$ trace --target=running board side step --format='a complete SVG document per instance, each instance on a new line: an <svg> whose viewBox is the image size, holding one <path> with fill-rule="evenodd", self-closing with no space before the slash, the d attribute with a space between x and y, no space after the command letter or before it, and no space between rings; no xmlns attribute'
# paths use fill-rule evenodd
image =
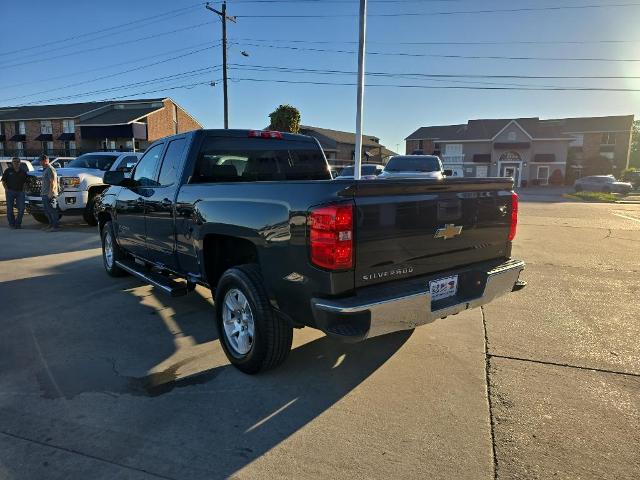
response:
<svg viewBox="0 0 640 480"><path fill-rule="evenodd" d="M118 267L141 280L157 288L164 293L174 297L185 296L192 290L187 282L178 282L164 275L148 270L134 261L123 261L117 260L115 263Z"/></svg>

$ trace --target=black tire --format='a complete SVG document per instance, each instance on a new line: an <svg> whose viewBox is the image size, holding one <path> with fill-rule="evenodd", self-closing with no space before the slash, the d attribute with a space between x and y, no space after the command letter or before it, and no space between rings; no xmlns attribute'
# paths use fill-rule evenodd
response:
<svg viewBox="0 0 640 480"><path fill-rule="evenodd" d="M38 222L44 224L48 224L49 222L47 216L43 214L39 213L31 213L32 217Z"/></svg>
<svg viewBox="0 0 640 480"><path fill-rule="evenodd" d="M115 263L118 260L123 260L126 256L117 244L114 233L112 223L107 221L103 228L101 237L102 241L102 255L104 268L109 275L113 277L119 277L126 276L127 272L118 267ZM109 240L111 242L112 256L111 262L108 261L107 253L105 247L105 246Z"/></svg>
<svg viewBox="0 0 640 480"><path fill-rule="evenodd" d="M575 191L577 192L579 192L583 191L583 187L579 185L578 185L576 186L575 187Z"/></svg>
<svg viewBox="0 0 640 480"><path fill-rule="evenodd" d="M96 226L98 223L95 213L95 207L96 195L92 195L89 199L87 204L83 212L83 218L86 223L91 226Z"/></svg>
<svg viewBox="0 0 640 480"><path fill-rule="evenodd" d="M253 374L277 367L285 361L291 349L293 334L293 327L278 316L272 308L264 286L262 277L259 268L253 264L247 264L228 269L222 276L215 291L216 324L218 329L220 342L229 361L237 368L246 374ZM229 342L223 323L223 314L225 295L232 289L237 289L246 297L253 317L255 332L250 349L246 354L239 354Z"/></svg>

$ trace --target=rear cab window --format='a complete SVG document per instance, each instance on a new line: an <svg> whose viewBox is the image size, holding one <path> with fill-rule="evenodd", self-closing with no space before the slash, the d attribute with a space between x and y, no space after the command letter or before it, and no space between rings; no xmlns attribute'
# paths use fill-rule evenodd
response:
<svg viewBox="0 0 640 480"><path fill-rule="evenodd" d="M270 181L319 180L331 180L328 164L320 147L312 141L299 140L231 137L216 137L212 136L204 139L190 183L245 182Z"/></svg>

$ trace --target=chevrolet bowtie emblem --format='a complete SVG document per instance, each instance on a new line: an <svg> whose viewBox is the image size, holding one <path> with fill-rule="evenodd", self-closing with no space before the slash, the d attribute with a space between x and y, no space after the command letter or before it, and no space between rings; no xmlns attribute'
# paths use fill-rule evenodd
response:
<svg viewBox="0 0 640 480"><path fill-rule="evenodd" d="M457 226L453 224L447 224L442 228L437 229L434 238L439 238L448 239L453 238L461 234L463 227L461 226Z"/></svg>

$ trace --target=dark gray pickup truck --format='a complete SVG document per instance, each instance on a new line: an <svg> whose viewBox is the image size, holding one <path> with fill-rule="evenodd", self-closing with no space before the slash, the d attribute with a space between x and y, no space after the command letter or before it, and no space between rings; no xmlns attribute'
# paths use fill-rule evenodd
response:
<svg viewBox="0 0 640 480"><path fill-rule="evenodd" d="M233 365L251 374L283 363L291 347L293 328L312 326L341 341L356 341L418 326L481 305L525 285L518 279L525 263L511 258L511 244L516 230L518 201L511 178L491 178L332 180L324 153L316 140L305 136L264 131L232 130L201 130L166 138L150 145L129 179L121 172L107 172L104 182L111 185L96 202L105 268L112 277L129 273L173 296L186 295L198 284L211 288L215 301L215 319L224 351Z"/></svg>

